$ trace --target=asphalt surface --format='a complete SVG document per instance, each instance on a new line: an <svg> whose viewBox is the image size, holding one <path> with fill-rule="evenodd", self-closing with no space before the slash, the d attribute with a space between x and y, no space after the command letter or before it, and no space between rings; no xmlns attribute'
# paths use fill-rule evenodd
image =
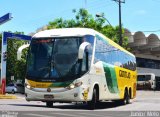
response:
<svg viewBox="0 0 160 117"><path fill-rule="evenodd" d="M10 100L6 99L1 99L0 102L0 117L30 117L28 116L35 117L78 117L76 116L83 117L125 117L130 116L128 117L134 116L138 117L139 116L150 117L148 116L156 117L160 117L160 91L137 91L137 95L135 99L134 100L133 99L131 104L125 105L120 105L114 102L102 102L98 104L96 109L92 111L88 110L87 105L83 104L72 104L62 103L64 104L55 103L53 108L46 108L45 103L37 101L38 102L27 102L24 97L24 96L20 94L15 95L19 98Z"/></svg>

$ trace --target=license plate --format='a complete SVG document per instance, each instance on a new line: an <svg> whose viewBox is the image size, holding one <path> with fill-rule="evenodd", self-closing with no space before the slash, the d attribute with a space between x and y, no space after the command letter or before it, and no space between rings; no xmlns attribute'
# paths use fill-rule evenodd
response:
<svg viewBox="0 0 160 117"><path fill-rule="evenodd" d="M55 97L52 95L44 95L44 98L47 99L53 99Z"/></svg>

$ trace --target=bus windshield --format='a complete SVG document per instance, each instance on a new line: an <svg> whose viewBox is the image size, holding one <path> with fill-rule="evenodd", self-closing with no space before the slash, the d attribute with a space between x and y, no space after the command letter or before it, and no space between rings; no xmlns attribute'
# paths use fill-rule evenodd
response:
<svg viewBox="0 0 160 117"><path fill-rule="evenodd" d="M80 44L84 41L82 37L63 37L61 38L37 38L32 40L28 55L27 64L27 79L29 79L39 81L65 81L72 80L81 76L82 75L81 68L82 66L78 59L78 52Z"/></svg>

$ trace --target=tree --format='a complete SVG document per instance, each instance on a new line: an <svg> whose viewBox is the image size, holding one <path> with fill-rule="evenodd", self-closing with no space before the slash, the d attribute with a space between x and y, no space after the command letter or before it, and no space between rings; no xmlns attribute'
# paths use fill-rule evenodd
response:
<svg viewBox="0 0 160 117"><path fill-rule="evenodd" d="M107 37L111 39L115 42L118 43L119 41L119 26L117 26L113 27L107 24L105 24L105 19L103 18L94 18L91 14L90 15L88 11L84 9L81 9L77 12L74 8L73 13L75 13L75 18L73 19L67 20L61 19L63 18L58 18L50 22L49 23L47 27L49 29L59 28L63 28L80 27L91 28L98 31L99 32L103 34ZM129 38L125 37L123 38L123 42L122 46L127 49L128 39ZM122 29L122 33L124 34L124 29Z"/></svg>

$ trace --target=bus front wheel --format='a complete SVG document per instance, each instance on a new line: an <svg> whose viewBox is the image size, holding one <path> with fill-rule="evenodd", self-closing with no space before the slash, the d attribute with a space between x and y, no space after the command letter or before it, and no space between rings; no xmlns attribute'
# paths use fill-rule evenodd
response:
<svg viewBox="0 0 160 117"><path fill-rule="evenodd" d="M92 110L94 110L96 108L97 96L97 92L95 88L93 91L93 93L92 100L88 102L88 108Z"/></svg>
<svg viewBox="0 0 160 117"><path fill-rule="evenodd" d="M53 102L51 101L47 101L46 104L47 107L53 107Z"/></svg>

